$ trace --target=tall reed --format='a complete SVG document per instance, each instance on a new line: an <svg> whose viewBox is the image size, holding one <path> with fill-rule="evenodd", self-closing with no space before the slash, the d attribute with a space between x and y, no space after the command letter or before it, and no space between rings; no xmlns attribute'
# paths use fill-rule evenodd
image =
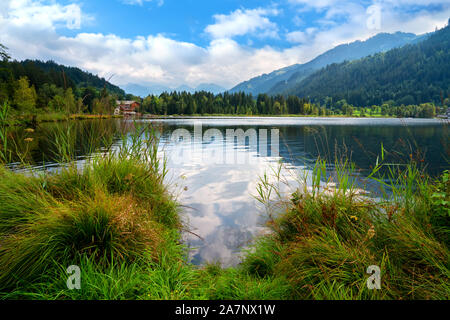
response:
<svg viewBox="0 0 450 320"><path fill-rule="evenodd" d="M384 150L366 181L374 181L384 188L382 197L361 194L356 185L354 164L336 161L334 168L338 183L331 184L325 173L326 163L319 159L311 171L312 187L298 187L288 200L283 197L274 197L282 194L273 190L277 184L268 184L269 178L264 178L258 187L260 202L265 203L269 213L269 223L272 233L264 236L254 244L254 250L245 257L243 266L247 272L261 278L268 277L285 278L290 284L284 294L295 299L448 299L450 295L450 268L449 233L450 219L448 213L450 200L448 174L444 173L440 182L430 177L413 162L403 165L385 163ZM381 267L382 290L369 290L366 284L368 276L365 271L371 264ZM273 203L278 202L283 205L277 206Z"/></svg>
<svg viewBox="0 0 450 320"><path fill-rule="evenodd" d="M9 111L10 108L8 103L6 102L2 105L0 105L0 163L6 163L10 161L11 155L9 151L8 150L8 129L7 122Z"/></svg>

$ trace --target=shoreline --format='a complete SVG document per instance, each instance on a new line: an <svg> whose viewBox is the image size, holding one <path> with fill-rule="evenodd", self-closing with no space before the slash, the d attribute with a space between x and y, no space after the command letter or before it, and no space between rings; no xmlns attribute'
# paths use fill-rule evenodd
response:
<svg viewBox="0 0 450 320"><path fill-rule="evenodd" d="M109 119L157 120L197 119L237 119L241 118L252 119L262 118L291 119L299 118L304 119L341 119L364 120L374 119L383 120L383 119L428 120L440 121L444 123L450 121L447 119L438 117L430 118L395 117L393 116L368 116L364 117L341 115L326 116L310 115L229 115L225 114L185 115L145 115L132 117L128 117L123 115L106 115L76 114L70 115L54 114L44 115L38 115L34 121L31 115L21 116L6 120L4 125L12 127L17 126L35 126L42 123L60 122L82 120Z"/></svg>
<svg viewBox="0 0 450 320"><path fill-rule="evenodd" d="M257 187L261 203L275 211L267 211L266 224L273 232L253 239L250 250L241 252L243 261L237 267L224 268L218 263L211 262L199 268L186 260L187 249L180 240L181 233L185 226L180 222L183 204L176 201L166 187L157 154L150 140L140 141L141 131L135 130L130 147L124 146L114 155L98 156L87 162L81 171L75 166L68 166L60 171L30 178L24 174L10 171L2 165L0 169L0 249L0 299L53 299L86 300L117 299L212 300L357 299L448 299L450 291L448 261L449 251L447 203L449 188L448 171L438 180L429 178L412 162L405 168L396 168L386 177L373 176L376 182L386 178L397 197L379 202L362 200L357 189L347 185L353 171L346 162L337 166L337 187L327 192L321 189L321 173L327 164L318 161L313 172L313 186L306 186L307 177L288 198L270 199L271 185L263 179ZM374 264L382 270L381 290L370 290L366 285L366 269ZM82 283L81 290L67 290L67 265L80 266ZM70 141L61 131L58 141ZM377 172L383 165L383 157L373 170ZM286 210L280 210L272 204L274 200ZM142 156L142 151L150 152L150 159Z"/></svg>
<svg viewBox="0 0 450 320"><path fill-rule="evenodd" d="M21 116L6 120L4 125L12 127L21 126L35 126L41 123L62 122L68 121L83 120L108 119L121 118L125 117L121 115L101 115L79 114L68 115L58 114L51 114L43 115L37 115L35 119L30 115Z"/></svg>
<svg viewBox="0 0 450 320"><path fill-rule="evenodd" d="M396 118L398 117L380 116L376 116L360 117L341 115L326 116L312 115L298 115L294 114L290 115L253 115L215 114L207 114L203 115L144 115L140 118L145 119L190 119L213 118L231 118L229 119L238 118L358 118L356 119L365 118Z"/></svg>
<svg viewBox="0 0 450 320"><path fill-rule="evenodd" d="M364 120L368 120L373 119L380 120L387 119L391 120L395 119L402 120L430 120L446 122L450 121L449 119L445 119L436 117L432 118L423 118L401 117L366 117L344 116L313 116L291 115L225 115L206 115L184 116L158 116L153 115L151 116L143 116L135 119L146 120L160 119L165 120L188 119L235 119L239 118L252 119L262 118L291 119L295 118L308 119L343 119Z"/></svg>

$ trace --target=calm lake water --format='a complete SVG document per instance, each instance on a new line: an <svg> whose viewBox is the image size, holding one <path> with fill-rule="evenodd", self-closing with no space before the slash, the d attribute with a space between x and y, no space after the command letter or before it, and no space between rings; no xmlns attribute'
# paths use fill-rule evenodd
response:
<svg viewBox="0 0 450 320"><path fill-rule="evenodd" d="M166 156L169 170L167 181L183 207L183 218L192 232L200 237L187 233L184 238L191 249L191 261L196 264L219 261L226 266L238 264L240 251L258 234L265 231L265 217L255 198L258 180L263 174L283 163L282 175L290 182L303 173L309 172L319 156L323 158L348 157L355 163L361 177L367 174L381 152L381 143L386 151L386 161L399 163L407 161L411 156L421 159L429 174L436 175L449 168L449 143L448 123L439 120L423 119L303 118L234 118L205 118L140 120L136 123L151 122L161 128L160 151ZM29 160L34 162L37 168L51 169L56 166L53 160L55 149L51 136L55 130L71 126L77 155L81 161L92 151L87 148L89 141L98 140L99 136L112 137L119 143L118 133L132 129L135 124L128 120L113 119L109 120L79 121L71 123L61 123L43 124L32 133L20 129L13 132L17 141L18 149L28 154ZM232 137L230 130L247 134L241 137ZM26 137L33 137L33 142L23 142ZM332 175L333 169L331 165L328 170Z"/></svg>

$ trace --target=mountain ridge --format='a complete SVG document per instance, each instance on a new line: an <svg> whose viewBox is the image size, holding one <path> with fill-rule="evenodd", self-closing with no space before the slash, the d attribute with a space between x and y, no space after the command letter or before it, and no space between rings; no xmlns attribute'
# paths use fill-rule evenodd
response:
<svg viewBox="0 0 450 320"><path fill-rule="evenodd" d="M417 35L410 33L397 32L395 33L380 33L364 41L359 40L349 43L339 45L323 53L306 63L302 64L296 64L280 69L274 71L268 74L264 74L241 83L229 90L229 92L237 92L241 91L255 95L262 93L266 93L275 94L287 90L290 86L294 85L309 75L329 64L358 59L378 52L386 51L395 47L399 47L419 40L427 35Z"/></svg>
<svg viewBox="0 0 450 320"><path fill-rule="evenodd" d="M329 65L310 75L283 94L307 98L315 102L326 103L339 101L344 99L349 103L356 106L378 105L391 101L395 105L411 105L429 102L433 102L438 104L450 94L450 25L431 34L422 41L365 57L358 60Z"/></svg>
<svg viewBox="0 0 450 320"><path fill-rule="evenodd" d="M28 76L33 85L36 81L43 81L42 78L51 77L58 78L59 86L64 87L71 87L75 86L80 87L87 87L91 86L99 90L105 88L109 91L117 94L122 97L125 93L120 87L113 84L101 77L76 67L60 64L52 60L44 61L27 59L22 61L13 61L9 62L19 76L22 74Z"/></svg>

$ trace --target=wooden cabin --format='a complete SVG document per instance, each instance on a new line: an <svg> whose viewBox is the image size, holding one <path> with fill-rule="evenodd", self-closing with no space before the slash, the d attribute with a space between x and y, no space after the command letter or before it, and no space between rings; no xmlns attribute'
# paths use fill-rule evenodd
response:
<svg viewBox="0 0 450 320"><path fill-rule="evenodd" d="M120 114L127 115L135 115L137 114L136 110L140 108L140 103L139 103L135 101L117 101L116 104L117 102L116 114L119 110L120 112Z"/></svg>

